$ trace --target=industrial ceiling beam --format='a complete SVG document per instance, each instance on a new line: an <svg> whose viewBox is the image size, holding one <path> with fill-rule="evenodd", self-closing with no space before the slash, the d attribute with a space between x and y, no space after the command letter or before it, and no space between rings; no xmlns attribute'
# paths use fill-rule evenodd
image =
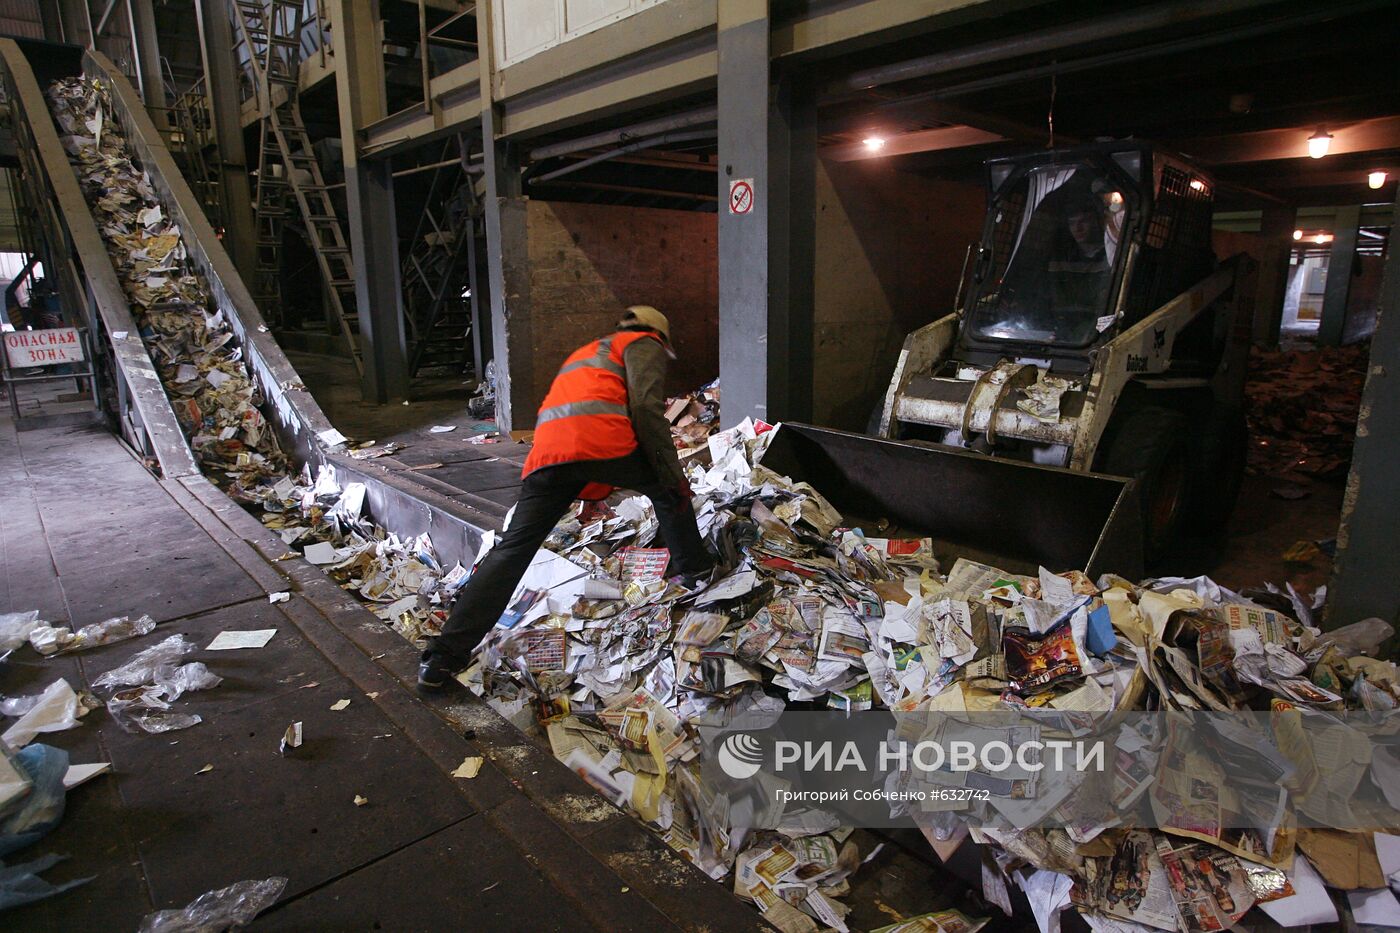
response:
<svg viewBox="0 0 1400 933"><path fill-rule="evenodd" d="M883 145L877 149L873 149L860 142L825 147L821 151L822 157L829 160L843 162L883 158L892 156L960 148L1006 141L1007 137L968 126L949 126L932 129L885 136Z"/></svg>
<svg viewBox="0 0 1400 933"><path fill-rule="evenodd" d="M1213 165L1309 158L1307 140L1316 128L1311 126L1175 140L1174 145L1183 152ZM1329 155L1386 151L1400 149L1400 115L1392 115L1340 125L1326 125L1326 131L1332 134Z"/></svg>
<svg viewBox="0 0 1400 933"><path fill-rule="evenodd" d="M1278 0L1218 0L1208 3L1187 0L1037 31L854 72L829 90L835 92L842 84L846 90L857 90L937 75L1032 55L1051 53L1067 48L1153 30L1196 23L1202 20L1270 5Z"/></svg>

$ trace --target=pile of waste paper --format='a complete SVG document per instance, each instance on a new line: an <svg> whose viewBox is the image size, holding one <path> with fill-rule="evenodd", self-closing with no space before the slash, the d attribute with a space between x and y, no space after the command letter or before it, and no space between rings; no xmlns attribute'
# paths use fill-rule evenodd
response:
<svg viewBox="0 0 1400 933"><path fill-rule="evenodd" d="M1253 472L1304 488L1315 479L1342 476L1349 466L1370 347L1367 343L1343 347L1325 347L1273 351L1255 348L1251 351L1249 377L1246 383L1247 415L1251 441L1249 465Z"/></svg>
<svg viewBox="0 0 1400 933"><path fill-rule="evenodd" d="M666 400L665 416L671 427L672 436L683 462L690 455L704 448L708 437L719 429L719 414L720 392L718 379L693 392Z"/></svg>
<svg viewBox="0 0 1400 933"><path fill-rule="evenodd" d="M560 522L463 681L524 730L542 730L556 756L605 794L655 826L666 841L715 879L727 877L782 930L843 929L841 897L861 857L848 838L852 829L805 815L775 829L748 831L736 803L706 777L698 725L799 708L949 714L1040 712L1072 718L1140 711L1260 711L1265 719L1350 709L1386 714L1397 707L1397 667L1372 656L1392 628L1375 619L1325 633L1202 578L1133 582L1108 575L1093 581L1077 571L1023 575L963 559L941 569L928 538L875 537L851 526L815 488L765 470L761 458L773 430L750 421L713 436L689 467L700 526L725 568L710 585L694 593L665 578L668 555L655 539L657 523L646 499L624 498L585 525L576 514ZM1101 823L1042 828L1008 820L994 801L906 814L943 854L968 837L988 848L983 890L988 903L1010 905L1007 885L1019 886L1042 917L1073 906L1099 929L1224 929L1255 905L1287 917L1302 897L1319 910L1321 883L1355 892L1387 885L1377 871L1352 878L1355 856L1376 864L1376 845L1367 832L1288 830L1291 809L1310 799L1302 791L1271 802L1275 833L1266 839L1161 813L1152 828ZM1168 809L1166 790L1192 784L1172 755L1124 769L1118 802ZM1340 793L1400 788L1400 757L1377 757L1347 773ZM1133 878L1145 886L1146 899L1124 897L1119 887ZM1320 739L1309 753L1324 762L1328 751ZM1046 810L1058 803L1046 787Z"/></svg>

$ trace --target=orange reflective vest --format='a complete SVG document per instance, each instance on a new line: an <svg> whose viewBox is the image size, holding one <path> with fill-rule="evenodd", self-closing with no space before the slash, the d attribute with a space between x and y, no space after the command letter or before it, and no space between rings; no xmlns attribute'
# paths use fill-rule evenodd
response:
<svg viewBox="0 0 1400 933"><path fill-rule="evenodd" d="M521 478L540 468L560 463L621 458L637 450L638 442L629 414L624 359L625 349L639 339L660 339L656 334L639 331L624 331L588 343L569 356L557 374L537 415L534 445L525 463ZM592 482L581 492L580 499L604 498L613 487Z"/></svg>

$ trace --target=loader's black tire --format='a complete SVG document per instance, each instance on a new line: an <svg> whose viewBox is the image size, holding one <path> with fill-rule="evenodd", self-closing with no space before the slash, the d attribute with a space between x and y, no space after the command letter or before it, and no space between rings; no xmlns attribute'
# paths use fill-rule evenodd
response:
<svg viewBox="0 0 1400 933"><path fill-rule="evenodd" d="M1205 418L1195 444L1195 482L1187 518L1186 530L1196 534L1217 535L1225 528L1240 492L1248 454L1248 432L1245 415L1239 405L1219 404L1212 408Z"/></svg>
<svg viewBox="0 0 1400 933"><path fill-rule="evenodd" d="M1143 527L1144 555L1149 565L1167 553L1178 541L1190 503L1193 472L1188 418L1179 411L1155 406L1147 406L1125 414L1123 422L1112 432L1109 449L1102 459L1102 472L1137 479Z"/></svg>

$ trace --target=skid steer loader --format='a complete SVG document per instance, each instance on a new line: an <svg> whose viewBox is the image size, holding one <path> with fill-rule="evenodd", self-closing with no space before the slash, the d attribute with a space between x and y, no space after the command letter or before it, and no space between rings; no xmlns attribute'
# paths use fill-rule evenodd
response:
<svg viewBox="0 0 1400 933"><path fill-rule="evenodd" d="M1244 254L1218 265L1211 246L1213 180L1184 159L1136 142L1118 142L995 160L987 164L990 200L981 242L969 248L956 311L907 336L877 420L880 437L928 442L1059 467L1131 477L1137 479L1146 556L1160 559L1184 534L1218 532L1233 506L1242 475L1247 441L1241 405L1246 341L1235 338L1233 324L1250 261Z"/></svg>

